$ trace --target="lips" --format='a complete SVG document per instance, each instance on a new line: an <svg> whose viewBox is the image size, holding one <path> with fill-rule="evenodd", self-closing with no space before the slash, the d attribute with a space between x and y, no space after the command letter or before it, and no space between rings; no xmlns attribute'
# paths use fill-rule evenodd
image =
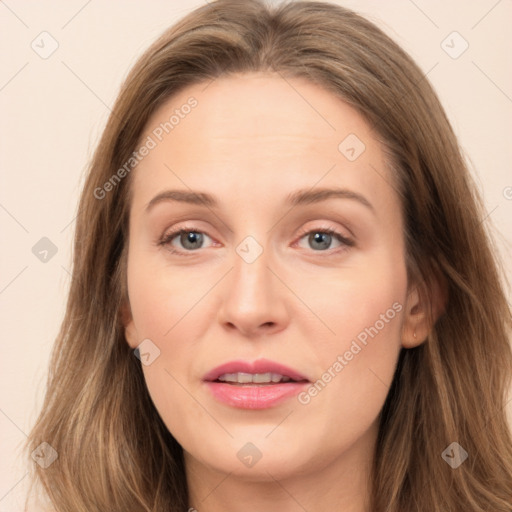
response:
<svg viewBox="0 0 512 512"><path fill-rule="evenodd" d="M273 374L282 376L296 382L308 382L308 379L298 371L276 362L265 359L259 359L253 362L241 361L232 361L221 365L208 372L203 378L204 381L211 382L217 381L219 377L231 374ZM268 384L273 386L273 383Z"/></svg>
<svg viewBox="0 0 512 512"><path fill-rule="evenodd" d="M302 391L310 382L306 377L296 370L275 362L264 359L260 359L253 362L239 361L228 362L213 369L205 375L203 379L204 385L212 397L219 402L234 408L258 410L277 407Z"/></svg>

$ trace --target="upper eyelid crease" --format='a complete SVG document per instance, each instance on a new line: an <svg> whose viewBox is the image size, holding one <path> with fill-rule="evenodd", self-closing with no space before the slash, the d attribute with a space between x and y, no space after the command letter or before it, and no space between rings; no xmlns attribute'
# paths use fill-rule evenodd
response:
<svg viewBox="0 0 512 512"><path fill-rule="evenodd" d="M356 192L346 189L334 188L323 188L314 190L299 190L287 196L285 203L293 207L300 205L318 203L330 199L336 198L347 199L356 201L366 207L374 214L376 213L372 204L362 195ZM182 190L166 190L153 197L145 207L145 211L148 212L158 203L171 201L180 202L202 206L212 209L219 209L219 202L215 197L207 193Z"/></svg>

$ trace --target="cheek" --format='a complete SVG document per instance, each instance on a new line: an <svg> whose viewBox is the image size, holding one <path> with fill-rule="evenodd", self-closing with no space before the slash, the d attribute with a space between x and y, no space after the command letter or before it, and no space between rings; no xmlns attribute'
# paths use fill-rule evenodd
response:
<svg viewBox="0 0 512 512"><path fill-rule="evenodd" d="M218 278L212 274L190 268L184 269L167 267L161 259L149 257L142 250L131 252L128 268L128 288L133 319L140 342L145 339L151 340L160 352L151 364L142 366L148 390L154 403L170 431L181 430L184 414L188 421L205 421L189 393L197 391L191 387L191 376L195 371L195 356L198 334L204 325L211 324L212 319L211 315L205 315L204 306L207 302L205 295L214 285ZM172 413L179 409L179 414ZM199 318L204 321L200 325Z"/></svg>
<svg viewBox="0 0 512 512"><path fill-rule="evenodd" d="M190 350L190 340L194 338L193 334L195 313L194 306L202 294L199 286L190 286L190 280L184 277L184 273L174 269L156 268L146 261L138 263L134 257L128 273L128 284L132 314L140 340L150 339L156 346L160 354L148 365L142 366L147 388L153 402L169 431L179 439L187 438L188 424L203 424L206 420L191 397L194 392L187 379L195 365ZM195 437L187 442L193 443Z"/></svg>
<svg viewBox="0 0 512 512"><path fill-rule="evenodd" d="M175 331L180 329L186 324L187 316L198 303L208 286L212 286L213 282L209 285L211 278L194 270L168 267L162 263L162 257L158 258L146 255L141 250L141 253L134 252L128 266L128 288L132 313L139 336L157 340L165 344L167 340L171 340Z"/></svg>
<svg viewBox="0 0 512 512"><path fill-rule="evenodd" d="M324 283L328 292L323 295L309 293L313 310L320 311L322 319L336 334L319 339L312 350L320 368L316 376L317 381L298 399L307 411L327 414L343 423L345 429L356 435L365 425L369 426L379 413L389 391L401 347L401 334L407 283L405 265L396 263L401 261L390 256L375 258L372 263L347 272L340 278Z"/></svg>

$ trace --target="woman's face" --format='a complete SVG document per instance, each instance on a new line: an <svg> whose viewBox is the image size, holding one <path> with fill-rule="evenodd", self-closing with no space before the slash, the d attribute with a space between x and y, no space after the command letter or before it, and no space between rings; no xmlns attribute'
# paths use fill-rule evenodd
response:
<svg viewBox="0 0 512 512"><path fill-rule="evenodd" d="M147 388L158 411L171 433L183 447L188 465L258 478L314 472L344 457L360 460L369 458L377 430L377 418L387 395L401 346L413 346L412 331L407 326L408 299L401 212L392 174L385 165L383 150L369 126L357 112L322 88L305 81L260 73L224 77L187 88L163 105L149 120L138 149L141 160L133 172L127 277L131 315L126 318L126 339L132 348L139 346ZM183 228L191 233L171 235ZM197 201L197 193L209 200Z"/></svg>

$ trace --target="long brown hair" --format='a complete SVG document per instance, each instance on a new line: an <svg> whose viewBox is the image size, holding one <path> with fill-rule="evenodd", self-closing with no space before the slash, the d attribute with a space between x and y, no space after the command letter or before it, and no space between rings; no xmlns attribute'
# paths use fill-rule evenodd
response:
<svg viewBox="0 0 512 512"><path fill-rule="evenodd" d="M188 86L234 72L271 71L286 77L302 77L318 84L356 109L379 134L398 182L403 209L409 278L423 284L424 299L431 302L434 283L444 282L446 305L425 342L416 348L402 349L391 388L382 411L371 479L371 512L511 511L512 505L512 438L504 409L512 373L512 354L509 340L511 317L504 291L504 277L484 221L484 209L448 119L427 78L407 54L375 25L348 9L329 3L297 1L270 7L257 0L220 0L195 10L164 33L137 62L124 83L89 168L77 215L72 278L66 312L52 355L44 405L26 447L30 452L45 441L58 452L58 459L46 468L33 463L35 475L57 511L186 511L187 488L181 447L167 430L150 399L139 362L125 341L120 312L126 293L126 258L131 175L128 171L103 194L97 193L132 156L150 115L172 95ZM456 441L468 454L468 459L455 469L441 455Z"/></svg>

